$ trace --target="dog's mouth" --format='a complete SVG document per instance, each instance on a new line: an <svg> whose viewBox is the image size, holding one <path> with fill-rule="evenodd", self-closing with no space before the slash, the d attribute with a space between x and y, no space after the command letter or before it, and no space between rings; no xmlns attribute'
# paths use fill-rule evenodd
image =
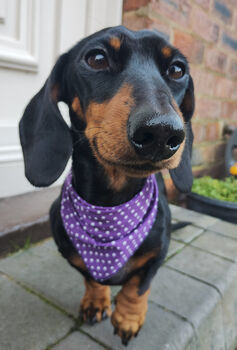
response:
<svg viewBox="0 0 237 350"><path fill-rule="evenodd" d="M154 162L154 163L150 161L140 162L136 160L137 161L113 161L106 158L101 154L97 146L96 138L94 138L92 143L94 151L99 160L107 165L115 167L118 167L122 169L129 175L139 176L139 174L146 175L148 175L156 172L163 169L164 167L163 162Z"/></svg>

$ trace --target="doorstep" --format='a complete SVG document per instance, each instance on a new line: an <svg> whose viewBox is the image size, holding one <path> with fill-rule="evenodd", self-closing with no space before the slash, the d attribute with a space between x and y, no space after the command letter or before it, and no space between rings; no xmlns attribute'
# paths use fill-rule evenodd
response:
<svg viewBox="0 0 237 350"><path fill-rule="evenodd" d="M0 257L23 247L27 244L36 242L46 237L50 236L49 214L49 209L52 203L59 194L60 188L57 187L50 188L39 190L25 194L6 198L0 199Z"/></svg>

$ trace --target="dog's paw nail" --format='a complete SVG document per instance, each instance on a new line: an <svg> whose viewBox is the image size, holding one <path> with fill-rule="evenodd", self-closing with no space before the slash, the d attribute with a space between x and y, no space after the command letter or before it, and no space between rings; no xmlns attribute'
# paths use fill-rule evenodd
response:
<svg viewBox="0 0 237 350"><path fill-rule="evenodd" d="M96 315L95 315L89 319L89 323L90 325L94 325L97 321Z"/></svg>
<svg viewBox="0 0 237 350"><path fill-rule="evenodd" d="M105 310L104 310L102 314L102 320L104 320L108 318L108 316Z"/></svg>
<svg viewBox="0 0 237 350"><path fill-rule="evenodd" d="M136 333L135 332L134 337L137 337L140 331L141 327L140 327Z"/></svg>

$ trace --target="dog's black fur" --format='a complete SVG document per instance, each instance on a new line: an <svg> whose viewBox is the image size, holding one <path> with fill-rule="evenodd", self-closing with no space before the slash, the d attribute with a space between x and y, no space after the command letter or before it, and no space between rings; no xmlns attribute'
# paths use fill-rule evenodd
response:
<svg viewBox="0 0 237 350"><path fill-rule="evenodd" d="M168 165L171 176L177 188L183 192L189 191L192 185L191 152L193 138L190 120L194 109L194 89L187 62L184 56L160 37L158 33L146 30L134 32L121 26L102 30L84 39L77 44L68 52L59 58L44 86L28 105L20 123L20 136L24 155L26 176L34 186L48 186L58 178L64 169L69 158L72 154L73 185L80 196L91 204L103 206L114 206L130 200L143 186L145 177L167 166L162 160L149 158L149 154L144 157L137 153L134 160L131 154L121 155L120 150L107 162L99 158L96 147L86 132L88 125L87 112L91 103L107 106L107 102L114 98L123 86L132 86L132 103L127 118L127 128L139 122L146 114L150 116L156 114L160 117L178 113L174 106L175 101L179 109L185 132L185 144L179 165L172 169L172 165ZM157 252L142 266L132 268L129 261L125 265L118 273L103 283L110 285L124 285L135 275L139 276L138 294L142 295L148 290L152 279L166 256L170 237L171 217L162 176L159 172L157 176L159 191L159 204L157 218L148 236L131 259L139 259L149 252ZM77 254L65 231L60 214L60 196L51 207L50 216L53 235L59 250L66 259L83 274L88 281L92 278L85 269L74 265L70 258ZM63 101L69 105L71 128L66 125L57 106L57 101ZM119 187L114 185L107 170L110 166L125 177L124 183ZM170 66L175 63L184 70L184 75L179 79L173 79L167 75ZM103 53L106 57L106 62L102 61L102 66L95 66L95 56ZM112 125L110 132L100 130L103 140L116 127ZM123 332L121 336L125 344L131 336ZM73 106L74 97L78 98L80 108ZM128 129L128 143L131 144ZM105 151L104 158L109 157ZM115 42L110 40L115 38Z"/></svg>

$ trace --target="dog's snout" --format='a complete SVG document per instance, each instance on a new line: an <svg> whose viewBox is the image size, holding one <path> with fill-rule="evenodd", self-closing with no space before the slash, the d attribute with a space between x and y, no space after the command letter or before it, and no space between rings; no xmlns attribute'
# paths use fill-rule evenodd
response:
<svg viewBox="0 0 237 350"><path fill-rule="evenodd" d="M158 161L170 158L179 148L185 137L184 126L180 117L174 112L167 115L162 115L156 114L151 117L140 115L134 115L129 122L128 127L128 132L129 140L138 155L145 160Z"/></svg>

